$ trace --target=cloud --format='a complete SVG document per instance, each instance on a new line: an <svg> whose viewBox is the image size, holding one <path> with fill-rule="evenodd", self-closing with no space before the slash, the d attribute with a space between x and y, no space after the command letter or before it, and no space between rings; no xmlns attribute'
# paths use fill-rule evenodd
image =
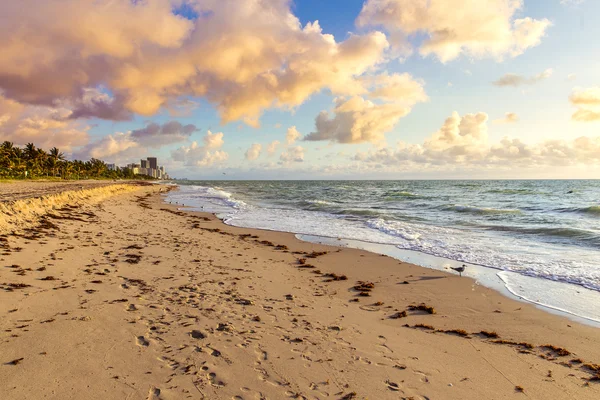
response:
<svg viewBox="0 0 600 400"><path fill-rule="evenodd" d="M2 141L11 141L18 145L23 145L30 142L41 148L48 149L55 146L67 151L73 147L85 145L89 139L88 133L89 127L78 122L67 119L72 110L60 108L37 106L28 106L7 98L0 93L0 137Z"/></svg>
<svg viewBox="0 0 600 400"><path fill-rule="evenodd" d="M518 122L519 118L517 114L513 112L508 112L505 114L505 118L499 119L494 120L493 123L496 124L507 124L514 123Z"/></svg>
<svg viewBox="0 0 600 400"><path fill-rule="evenodd" d="M225 151L219 150L223 143L223 133L212 133L209 130L204 138L204 145L200 145L195 141L188 146L182 146L177 149L172 151L171 154L173 161L180 162L189 167L207 167L222 164L227 161L229 155Z"/></svg>
<svg viewBox="0 0 600 400"><path fill-rule="evenodd" d="M295 126L291 126L293 127L288 128L286 135L286 144L289 145L293 144L294 142L302 136L298 131Z"/></svg>
<svg viewBox="0 0 600 400"><path fill-rule="evenodd" d="M95 158L104 160L124 162L128 162L141 156L145 149L141 148L140 143L133 139L131 133L125 133L117 132L106 136L79 149L72 155L76 159L87 160L91 158Z"/></svg>
<svg viewBox="0 0 600 400"><path fill-rule="evenodd" d="M151 149L155 149L168 145L185 141L189 139L192 133L200 131L194 124L183 125L177 121L170 121L161 125L156 123L149 123L143 128L137 129L124 133L117 132L90 143L81 148L75 153L75 157L81 159L88 159L91 157L102 159L107 159L114 162L128 162L146 154ZM223 143L222 138L223 134L213 134L209 131L204 139L208 144L209 148L219 148Z"/></svg>
<svg viewBox="0 0 600 400"><path fill-rule="evenodd" d="M576 6L584 3L587 0L560 0L560 2L562 5L571 6Z"/></svg>
<svg viewBox="0 0 600 400"><path fill-rule="evenodd" d="M277 140L276 140L272 142L267 146L267 152L269 156L273 155L276 151L277 148L280 144L281 143Z"/></svg>
<svg viewBox="0 0 600 400"><path fill-rule="evenodd" d="M402 103L411 106L417 103L428 101L428 97L425 92L424 87L424 82L421 80L415 80L410 74L406 73L401 74L397 73L391 74L384 73L371 77L363 78L367 86L373 87L369 93L369 98L382 100L388 102Z"/></svg>
<svg viewBox="0 0 600 400"><path fill-rule="evenodd" d="M281 154L280 157L280 163L287 164L287 163L296 162L303 162L304 160L304 149L300 146L295 146L297 147L290 148L286 151Z"/></svg>
<svg viewBox="0 0 600 400"><path fill-rule="evenodd" d="M124 108L121 99L115 99L106 93L94 88L83 88L79 96L75 97L75 100L69 101L64 101L64 106L72 109L72 113L67 117L71 119L88 118L94 117L109 120L120 121L132 120L132 113ZM56 100L54 104L60 104L61 100Z"/></svg>
<svg viewBox="0 0 600 400"><path fill-rule="evenodd" d="M180 97L203 97L217 108L223 123L240 120L257 127L263 110L272 108L289 109L300 105L313 94L326 89L337 95L352 96L366 93L359 77L386 61L385 51L390 46L384 33L349 34L342 42L322 32L318 22L303 24L292 12L290 0L248 1L240 5L239 0L196 0L185 3L196 11L198 18L187 19L172 12L182 0L104 0L90 1L68 0L1 2L0 7L3 22L0 26L0 87L8 98L22 103L53 106L58 102L73 105L73 118L95 117L116 120L128 119L133 114L152 116L162 108L172 109Z"/></svg>
<svg viewBox="0 0 600 400"><path fill-rule="evenodd" d="M575 88L569 99L573 106L577 107L577 111L572 116L572 120L582 122L600 121L600 87L586 88L588 89L580 88Z"/></svg>
<svg viewBox="0 0 600 400"><path fill-rule="evenodd" d="M315 118L316 131L304 136L303 141L320 141L327 140L333 142L353 144L368 142L374 143L381 142L385 139L384 134L392 130L399 120L410 112L410 107L400 104L390 103L376 104L359 96L355 96L347 100L342 98L336 99L332 117L326 110L322 112Z"/></svg>
<svg viewBox="0 0 600 400"><path fill-rule="evenodd" d="M203 139L204 143L204 147L208 149L217 149L222 147L224 143L223 137L224 135L222 132L214 133L209 130L208 129L207 133Z"/></svg>
<svg viewBox="0 0 600 400"><path fill-rule="evenodd" d="M260 156L262 148L261 144L254 143L251 146L245 153L245 158L250 161L255 160Z"/></svg>
<svg viewBox="0 0 600 400"><path fill-rule="evenodd" d="M192 133L199 131L199 130L194 124L183 125L177 121L170 121L162 125L155 123L149 123L146 127L131 131L131 138L135 141L143 145L150 147L159 147L170 144L186 141Z"/></svg>
<svg viewBox="0 0 600 400"><path fill-rule="evenodd" d="M488 115L483 112L461 116L455 112L444 123L441 129L435 133L421 144L408 144L400 141L395 148L385 147L367 153L359 152L351 158L362 163L365 168L389 168L417 169L421 171L425 168L435 169L464 168L500 167L507 168L546 166L568 166L592 164L600 164L600 137L579 137L574 140L545 140L538 143L528 144L519 139L506 137L497 143L489 143L487 132Z"/></svg>
<svg viewBox="0 0 600 400"><path fill-rule="evenodd" d="M433 54L443 63L453 60L463 54L472 58L492 58L500 60L506 57L515 57L540 44L541 40L551 23L548 19L516 18L515 14L523 8L523 0L517 0L366 0L356 22L359 27L380 26L397 36L418 39L425 35L425 40L419 43L419 53L424 56ZM410 42L405 39L404 47L410 47Z"/></svg>
<svg viewBox="0 0 600 400"><path fill-rule="evenodd" d="M573 73L567 75L567 80L572 81L574 81L577 77L577 75Z"/></svg>
<svg viewBox="0 0 600 400"><path fill-rule="evenodd" d="M547 79L552 76L553 70L551 69L546 69L546 70L532 77L527 77L520 75L508 73L503 76L496 81L493 82L494 85L502 87L509 86L518 87L524 85L531 85L539 82L543 80Z"/></svg>

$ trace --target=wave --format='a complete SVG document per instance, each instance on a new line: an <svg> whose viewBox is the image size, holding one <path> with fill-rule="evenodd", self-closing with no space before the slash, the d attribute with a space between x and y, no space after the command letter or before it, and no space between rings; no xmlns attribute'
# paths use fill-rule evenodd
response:
<svg viewBox="0 0 600 400"><path fill-rule="evenodd" d="M521 214L521 211L516 209L499 209L479 207L472 206L456 205L447 205L439 207L441 210L458 212L462 213L466 213L482 215L497 214Z"/></svg>
<svg viewBox="0 0 600 400"><path fill-rule="evenodd" d="M413 229L412 229L407 225L397 221L386 221L380 218L379 219L367 221L366 225L371 228L376 229L390 235L402 238L409 241L413 241L417 240L421 237L421 233L417 232Z"/></svg>
<svg viewBox="0 0 600 400"><path fill-rule="evenodd" d="M526 227L512 226L490 225L482 225L480 226L488 230L503 232L510 232L522 234L561 238L569 239L569 243L574 244L578 242L583 242L594 245L600 246L600 235L588 230L566 227Z"/></svg>
<svg viewBox="0 0 600 400"><path fill-rule="evenodd" d="M243 208L247 206L245 202L232 198L233 194L225 191L220 188L206 188L206 195L201 195L202 198L215 199L219 200L231 207L236 208Z"/></svg>
<svg viewBox="0 0 600 400"><path fill-rule="evenodd" d="M418 194L407 191L388 191L383 194L383 197L389 199L398 198L409 197L416 197L420 196Z"/></svg>
<svg viewBox="0 0 600 400"><path fill-rule="evenodd" d="M600 216L600 206L588 206L590 207L568 208L564 208L556 209L555 211L566 213L574 213L585 214L589 215Z"/></svg>
<svg viewBox="0 0 600 400"><path fill-rule="evenodd" d="M543 193L534 191L527 189L494 189L486 191L486 193L501 194L513 194L524 195L545 194Z"/></svg>

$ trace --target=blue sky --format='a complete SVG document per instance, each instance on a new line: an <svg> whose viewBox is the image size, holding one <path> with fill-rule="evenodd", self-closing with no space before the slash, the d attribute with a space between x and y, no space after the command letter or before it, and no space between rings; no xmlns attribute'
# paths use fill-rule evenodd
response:
<svg viewBox="0 0 600 400"><path fill-rule="evenodd" d="M579 137L597 138L600 122L575 122L572 116L577 109L568 98L577 90L592 89L600 85L597 72L600 68L600 25L596 16L600 16L600 2L592 0L564 4L559 0L524 0L522 8L508 16L508 23L524 18L550 21L538 44L529 46L520 55L474 56L466 51L444 63L436 53L422 56L418 51L432 33L423 28L418 34L406 34L414 53L403 60L386 55L388 61L374 63L373 67L353 78L407 73L424 88L428 101L410 104L410 111L379 136L381 140L359 140L344 144L338 139L318 141L297 141L290 146L282 145L270 157L266 152L267 146L274 141L285 142L286 131L293 125L304 136L316 131L315 119L321 111L333 111L335 95L328 86L314 91L299 105L288 107L268 106L260 116L260 127L251 126L240 119L222 124L218 109L224 104L204 96L185 95L169 97L170 102L182 97L193 100L197 107L183 115L170 113L164 105L147 116L133 110L131 121L119 121L91 117L79 122L87 125L88 143L84 148L73 147L74 155L103 154L105 161L123 163L128 158L148 153L157 156L177 176L192 178L219 177L224 169L239 178L271 177L290 178L313 176L331 178L343 178L362 170L361 176L393 178L413 177L466 177L480 175L491 177L547 177L553 173L558 177L587 177L598 172L596 155L585 154L576 162L565 162L541 173L540 166L554 164L542 155L555 150L534 146L550 140L572 141ZM284 13L297 17L303 26L318 20L323 34L332 34L339 45L355 36L382 31L390 41L396 25L375 23L358 28L356 21L365 3L361 0L296 0ZM448 153L456 150L445 148L444 160L437 162L432 152L426 158L409 156L397 150L398 144L420 146L417 152L427 153L426 144L454 113L461 118L469 114L485 113L488 119L483 128L487 137L486 162L479 153L462 154L449 161ZM158 148L136 147L123 152L93 153L94 146L119 132L126 135L151 123L163 124L175 120L183 125L192 124L200 129L184 141L174 142ZM217 149L227 154L227 160L214 163L175 160L172 155L176 149L202 143L208 131L223 133L223 144ZM497 157L492 159L490 150L506 136L518 139L534 148L535 160L522 156L515 167L507 170ZM500 86L492 84L507 74L518 76L526 83L516 86ZM302 146L302 162L284 162L281 153ZM95 87L116 98L120 89L113 78ZM247 159L244 154L254 144L260 144L262 153L255 159ZM194 24L196 13L191 5L178 10ZM410 159L411 168L395 168L390 155L399 160ZM498 123L508 113L516 113L518 120L512 123ZM503 2L509 0L486 0L478 4ZM197 0L201 7L208 7L208 1ZM450 12L475 12L449 8ZM546 78L534 79L546 71ZM352 94L342 94L345 99L352 98ZM206 57L219 57L218 52ZM209 12L218 15L219 9Z"/></svg>

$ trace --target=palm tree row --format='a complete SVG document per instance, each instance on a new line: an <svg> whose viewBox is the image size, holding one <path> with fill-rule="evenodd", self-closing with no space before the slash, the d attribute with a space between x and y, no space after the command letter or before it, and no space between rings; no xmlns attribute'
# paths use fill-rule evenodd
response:
<svg viewBox="0 0 600 400"><path fill-rule="evenodd" d="M107 166L103 161L93 158L88 161L73 160L73 161L66 160L64 154L58 148L54 147L47 152L31 143L26 144L23 149L6 140L0 146L0 178L22 179L37 178L86 179L117 179L121 178L130 179L135 177L130 169L123 169L109 170Z"/></svg>

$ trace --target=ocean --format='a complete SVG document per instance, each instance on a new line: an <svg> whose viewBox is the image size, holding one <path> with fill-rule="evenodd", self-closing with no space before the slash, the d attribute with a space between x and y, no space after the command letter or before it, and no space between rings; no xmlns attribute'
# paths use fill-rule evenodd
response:
<svg viewBox="0 0 600 400"><path fill-rule="evenodd" d="M550 180L428 181L178 181L181 190L169 194L168 201L188 206L195 210L216 213L227 225L281 231L326 238L347 239L368 244L377 244L420 253L450 261L470 264L512 273L504 278L506 284L514 274L568 284L598 292L600 287L600 180ZM516 280L516 286L528 280ZM600 320L600 308L597 313Z"/></svg>

